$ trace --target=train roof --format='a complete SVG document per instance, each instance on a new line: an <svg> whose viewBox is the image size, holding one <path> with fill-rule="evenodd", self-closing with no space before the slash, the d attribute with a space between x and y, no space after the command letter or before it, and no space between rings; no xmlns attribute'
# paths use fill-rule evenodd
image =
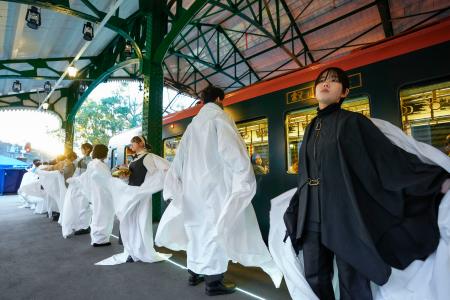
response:
<svg viewBox="0 0 450 300"><path fill-rule="evenodd" d="M129 144L132 137L136 136L141 135L142 131L142 127L136 127L124 131L118 134L113 136L110 140L108 144L108 147L112 147L120 145L124 145Z"/></svg>

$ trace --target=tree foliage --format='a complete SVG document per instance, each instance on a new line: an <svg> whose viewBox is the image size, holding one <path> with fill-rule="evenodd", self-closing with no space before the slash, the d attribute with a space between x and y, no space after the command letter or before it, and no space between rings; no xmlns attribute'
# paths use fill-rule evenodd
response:
<svg viewBox="0 0 450 300"><path fill-rule="evenodd" d="M75 121L75 140L80 144L87 141L93 144L108 144L110 138L114 135L124 130L139 126L142 124L142 105L135 99L128 96L124 91L126 82L125 84L119 84L119 88L106 97L98 100L89 100L84 103L77 114Z"/></svg>

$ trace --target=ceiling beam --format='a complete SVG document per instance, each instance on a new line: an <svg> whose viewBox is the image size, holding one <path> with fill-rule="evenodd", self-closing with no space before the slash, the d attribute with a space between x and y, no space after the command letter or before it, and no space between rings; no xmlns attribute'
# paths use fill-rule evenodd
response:
<svg viewBox="0 0 450 300"><path fill-rule="evenodd" d="M152 59L154 63L162 63L170 46L182 31L190 22L195 16L209 1L207 0L195 0L191 5L188 10L183 11L182 13L180 12L179 16L175 23L173 23L170 32L166 35L161 43L156 50L154 55Z"/></svg>
<svg viewBox="0 0 450 300"><path fill-rule="evenodd" d="M389 0L377 0L377 7L379 12L385 35L386 38L390 37L394 35L393 27L391 21L390 8L389 4Z"/></svg>

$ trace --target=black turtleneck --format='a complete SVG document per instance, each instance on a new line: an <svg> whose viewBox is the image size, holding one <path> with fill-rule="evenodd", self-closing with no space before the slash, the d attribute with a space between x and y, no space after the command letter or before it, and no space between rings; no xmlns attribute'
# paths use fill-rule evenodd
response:
<svg viewBox="0 0 450 300"><path fill-rule="evenodd" d="M329 105L323 109L321 109L317 108L317 115L318 117L322 117L332 113L333 112L339 110L341 107L341 103L334 103Z"/></svg>

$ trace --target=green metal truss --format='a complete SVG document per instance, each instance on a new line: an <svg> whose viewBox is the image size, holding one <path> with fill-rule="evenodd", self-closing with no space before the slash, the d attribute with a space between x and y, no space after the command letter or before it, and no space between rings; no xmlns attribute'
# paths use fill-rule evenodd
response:
<svg viewBox="0 0 450 300"><path fill-rule="evenodd" d="M169 84L176 86L181 90L198 96L197 84L203 81L210 82L209 78L221 74L231 80L232 84L221 87L225 89L242 87L264 79L276 72L286 72L301 68L308 64L322 60L343 47L348 46L354 39L332 49L313 49L330 51L319 59L314 59L304 37L309 34L342 20L362 11L378 5L377 1L372 2L346 14L303 33L295 22L314 0L310 1L298 15L294 16L285 0L264 1L260 0L223 1L213 0L208 2L209 7L193 19L186 30L180 32L169 48L165 59L172 57L186 61L189 65L183 76L179 76L179 69L175 73L165 65L167 75L165 79ZM255 58L271 51L277 48L282 49L290 59L269 70L255 70L250 61ZM237 45L247 34L272 41L274 45L245 57ZM222 25L232 18L237 16L246 24L246 28L241 31L227 28ZM211 24L203 22L208 16L229 11L230 15L219 24ZM289 21L289 25L283 27L280 20L282 11ZM300 51L296 50L294 44L295 39L301 42L302 47ZM219 47L225 47L231 50L224 55L219 52ZM203 74L199 66L214 70ZM237 72L237 65L246 65L246 69ZM296 63L296 68L285 68L286 64ZM188 40L187 36L192 36L192 32L197 33L195 37ZM263 20L268 20L268 29L267 24L263 24ZM215 52L210 45L215 45ZM244 10L251 14L243 14ZM234 33L234 39L229 35ZM372 28L362 34L370 32Z"/></svg>
<svg viewBox="0 0 450 300"><path fill-rule="evenodd" d="M0 95L0 108L12 108L10 107L19 108L23 107L26 108L39 108L40 103L31 97L31 96L39 94L36 92L24 92L26 93L21 93L6 95ZM63 121L66 116L60 115L62 114L54 109L57 103L63 99L70 97L69 88L63 88L57 90L61 94L57 97L52 97L48 107L48 110L52 111L58 114ZM39 93L45 94L43 91ZM32 102L28 103L27 101Z"/></svg>
<svg viewBox="0 0 450 300"><path fill-rule="evenodd" d="M8 75L0 75L0 79L18 79L22 78L25 79L48 80L55 80L59 79L63 72L55 69L49 66L48 62L65 62L70 63L75 57L63 57L61 58L30 59L18 59L0 60L0 71L5 70L16 73L16 75L12 74ZM45 69L54 73L56 76L48 76L38 75L38 69ZM84 68L79 72L80 74L76 79L86 80L90 80L85 75ZM96 57L81 57L79 60L81 61L86 60L92 61ZM26 70L19 70L21 66L23 66L27 64L30 68ZM9 65L16 65L14 66L7 66Z"/></svg>

